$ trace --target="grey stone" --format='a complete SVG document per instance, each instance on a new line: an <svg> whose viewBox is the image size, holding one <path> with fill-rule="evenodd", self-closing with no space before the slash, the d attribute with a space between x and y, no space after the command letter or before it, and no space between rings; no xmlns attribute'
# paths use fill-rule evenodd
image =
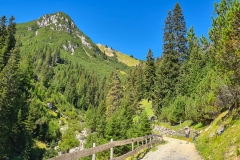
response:
<svg viewBox="0 0 240 160"><path fill-rule="evenodd" d="M220 135L224 132L225 128L222 124L218 129L217 132L218 135Z"/></svg>
<svg viewBox="0 0 240 160"><path fill-rule="evenodd" d="M52 103L48 103L46 104L48 108L52 109L53 108L53 104Z"/></svg>

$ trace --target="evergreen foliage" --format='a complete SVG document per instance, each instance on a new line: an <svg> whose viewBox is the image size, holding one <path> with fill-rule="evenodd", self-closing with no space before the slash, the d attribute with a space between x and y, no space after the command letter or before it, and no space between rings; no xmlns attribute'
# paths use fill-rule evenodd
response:
<svg viewBox="0 0 240 160"><path fill-rule="evenodd" d="M168 107L169 102L176 96L177 85L179 81L180 68L184 60L188 59L187 47L186 46L187 42L186 35L186 28L183 14L179 4L177 3L174 8L172 15L172 11L168 11L168 16L165 21L164 35L163 40L163 56L157 60L156 75L153 104L156 114L159 115L163 107Z"/></svg>
<svg viewBox="0 0 240 160"><path fill-rule="evenodd" d="M231 93L231 100L229 105L232 105L233 108L239 108L239 95L238 97L240 91L239 86L240 86L239 79L240 72L239 67L240 66L239 59L239 25L238 23L239 19L239 15L240 5L239 1L235 0L227 1L229 0L222 0L219 4L215 3L215 9L214 11L217 16L213 20L213 26L209 33L210 38L213 43L210 49L211 54L217 67L216 67L219 71L219 77L223 82L226 75L229 79L229 83L226 83L227 88Z"/></svg>
<svg viewBox="0 0 240 160"><path fill-rule="evenodd" d="M155 75L155 69L156 71L155 66L154 59L152 51L149 49L146 59L146 64L144 72L145 76L145 88L146 92L145 93L148 100L152 100L152 95L154 88L153 90Z"/></svg>
<svg viewBox="0 0 240 160"><path fill-rule="evenodd" d="M122 90L121 81L118 76L118 72L116 71L114 71L111 76L109 84L110 88L106 96L106 103L107 107L106 111L107 115L110 115L117 111L121 104L121 100L123 95L122 94Z"/></svg>
<svg viewBox="0 0 240 160"><path fill-rule="evenodd" d="M99 145L106 143L111 139L118 140L142 136L151 133L151 124L147 115L140 107L140 101L144 99L152 101L154 113L158 120L168 121L173 125L185 120L191 120L196 123L208 124L223 111L228 110L233 111L234 117L239 116L239 93L240 89L239 72L239 22L240 4L239 0L222 0L214 5L216 15L213 19L213 25L209 33L210 40L204 37L199 38L195 35L193 26L187 31L182 11L178 2L172 11L169 11L165 23L163 41L163 51L162 56L154 60L152 50L148 52L146 62L139 63L136 67L129 67L119 62L116 57L107 57L91 40L75 27L71 32L52 30L53 25L39 27L35 21L24 24L16 25L12 16L7 24L6 16L1 17L0 28L0 159L13 159L17 157L21 159L44 159L56 156L57 151L68 152L71 148L79 146L79 142L76 137L84 128L89 134L86 138L86 148L92 147L93 141ZM131 150L131 146L116 147L115 154L120 155ZM97 158L105 159L109 156L109 151L97 154ZM91 47L84 45L82 41L77 39L78 35L84 36L85 40ZM71 45L75 46L75 52L71 54L65 46ZM68 16L63 13L58 14L72 21ZM40 147L37 142L43 143L46 147ZM19 41L14 37L20 37ZM58 150L53 149L58 146ZM58 21L62 23L67 21Z"/></svg>
<svg viewBox="0 0 240 160"><path fill-rule="evenodd" d="M174 40L174 49L179 58L180 63L181 62L188 58L187 45L186 46L187 42L186 35L187 31L185 21L184 16L182 12L182 10L179 4L180 3L176 3L176 4L173 10L172 21L173 28Z"/></svg>
<svg viewBox="0 0 240 160"><path fill-rule="evenodd" d="M1 92L0 97L0 139L1 143L0 148L0 157L1 159L12 156L12 155L21 154L23 158L28 159L30 150L32 145L31 132L28 121L29 117L29 105L28 100L30 97L29 91L31 87L31 70L26 70L30 67L27 63L22 68L20 62L21 60L19 50L19 46L15 44L15 40L14 36L15 32L15 23L13 22L14 18L10 18L8 26L5 26L6 17L2 16L2 26L1 31L2 35L7 35L6 40L4 44L0 47L1 51L1 54L3 58L2 69L0 73L0 88Z"/></svg>

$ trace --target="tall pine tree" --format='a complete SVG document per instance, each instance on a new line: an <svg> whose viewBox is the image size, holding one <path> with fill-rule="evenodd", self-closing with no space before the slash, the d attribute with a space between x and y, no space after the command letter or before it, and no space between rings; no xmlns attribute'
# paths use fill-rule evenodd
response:
<svg viewBox="0 0 240 160"><path fill-rule="evenodd" d="M123 96L122 93L122 89L121 82L118 76L118 72L116 71L114 71L111 76L110 81L110 88L107 94L106 99L106 103L107 107L106 111L107 115L111 115L113 113L119 108L121 104L121 100Z"/></svg>
<svg viewBox="0 0 240 160"><path fill-rule="evenodd" d="M174 49L179 58L180 63L181 62L188 58L187 45L186 32L187 34L186 24L184 18L184 14L183 16L182 10L179 4L180 3L176 3L176 4L173 11L172 22L173 27L174 41Z"/></svg>
<svg viewBox="0 0 240 160"><path fill-rule="evenodd" d="M163 107L168 105L172 99L176 96L176 87L179 81L180 68L184 60L188 59L187 45L186 34L186 27L183 14L180 6L177 2L172 13L172 11L168 11L168 15L165 21L164 35L163 38L163 52L162 57L158 60L156 70L156 74L154 94L153 106L158 117Z"/></svg>
<svg viewBox="0 0 240 160"><path fill-rule="evenodd" d="M152 100L152 96L154 88L155 71L155 64L153 54L151 50L149 49L147 56L146 64L144 72L145 74L145 87L146 91L145 92L145 96L148 100Z"/></svg>

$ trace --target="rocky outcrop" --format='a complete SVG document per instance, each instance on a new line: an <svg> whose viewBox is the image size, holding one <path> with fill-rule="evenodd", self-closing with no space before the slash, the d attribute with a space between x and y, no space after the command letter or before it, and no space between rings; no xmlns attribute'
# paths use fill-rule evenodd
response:
<svg viewBox="0 0 240 160"><path fill-rule="evenodd" d="M92 45L91 47L90 43L87 42L85 37L82 35L81 36L79 32L76 32L76 36L81 39L82 44L86 46L90 49L92 49Z"/></svg>
<svg viewBox="0 0 240 160"><path fill-rule="evenodd" d="M225 131L225 127L222 125L218 127L220 128L217 129L217 134L220 135Z"/></svg>
<svg viewBox="0 0 240 160"><path fill-rule="evenodd" d="M61 31L66 32L70 34L75 38L79 38L80 42L81 40L82 45L87 47L90 49L94 48L90 43L89 41L84 34L82 34L79 30L75 29L77 28L73 21L66 15L63 13L58 13L54 14L47 14L38 19L36 22L39 28L50 27L48 28L54 31ZM77 48L77 45L73 45L70 41L69 44L63 44L63 46L61 47L65 48L63 49L69 52L73 55L75 51L75 48ZM39 34L37 29L36 31L35 29L35 36L37 36ZM29 26L28 29L29 31L32 30ZM80 46L80 43L79 44Z"/></svg>
<svg viewBox="0 0 240 160"><path fill-rule="evenodd" d="M68 34L72 34L76 26L75 26L74 22L61 13L56 13L58 14L47 14L37 20L37 24L40 28L50 26L50 29L57 31L64 31L70 33Z"/></svg>
<svg viewBox="0 0 240 160"><path fill-rule="evenodd" d="M77 45L75 45L70 41L68 41L68 45L64 44L62 45L64 46L62 46L64 50L71 52L72 56L74 54L75 50L77 47Z"/></svg>
<svg viewBox="0 0 240 160"><path fill-rule="evenodd" d="M86 129L85 129L80 132L82 133L76 133L76 137L79 141L80 145L77 147L70 149L68 153L73 153L84 149L84 144L86 143L86 139L87 133ZM58 155L61 155L63 153L59 152Z"/></svg>

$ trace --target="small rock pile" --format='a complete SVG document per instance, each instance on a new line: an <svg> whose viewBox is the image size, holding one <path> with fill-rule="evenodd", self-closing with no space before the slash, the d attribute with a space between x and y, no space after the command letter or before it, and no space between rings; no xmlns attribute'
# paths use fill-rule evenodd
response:
<svg viewBox="0 0 240 160"><path fill-rule="evenodd" d="M185 137L185 134L184 129L180 129L176 131L169 128L167 128L163 126L155 126L153 130L153 131L158 133L164 136L175 137ZM190 137L194 138L197 134L197 132L199 136L200 132L195 131L197 130L191 129L190 130Z"/></svg>
<svg viewBox="0 0 240 160"><path fill-rule="evenodd" d="M160 134L164 136L171 136L184 137L185 135L184 130L182 129L180 129L176 131L162 126L155 126L153 130L155 131L153 132L158 132Z"/></svg>

